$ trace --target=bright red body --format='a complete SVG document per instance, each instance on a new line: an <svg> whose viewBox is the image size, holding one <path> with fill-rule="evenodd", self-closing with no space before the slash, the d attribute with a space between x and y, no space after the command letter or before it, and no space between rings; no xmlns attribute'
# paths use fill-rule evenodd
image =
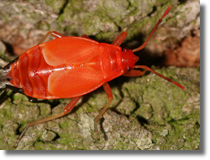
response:
<svg viewBox="0 0 210 160"><path fill-rule="evenodd" d="M107 82L121 75L125 72L125 68L130 67L126 65L129 54L131 54L131 61L133 61L133 66L138 59L139 58L131 53L125 53L123 59L123 53L122 48L118 46L94 41L87 38L77 37L62 37L34 46L22 54L17 61L12 64L11 69L7 75L11 79L10 82L14 87L22 88L24 93L25 94L31 97L43 99L70 98L80 96L88 93L98 88Z"/></svg>

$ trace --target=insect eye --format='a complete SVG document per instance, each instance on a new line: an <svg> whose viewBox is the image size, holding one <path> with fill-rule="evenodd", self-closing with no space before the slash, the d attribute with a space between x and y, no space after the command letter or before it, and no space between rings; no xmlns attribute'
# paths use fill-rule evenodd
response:
<svg viewBox="0 0 210 160"><path fill-rule="evenodd" d="M126 47L122 49L124 50L122 51L128 51L130 49Z"/></svg>

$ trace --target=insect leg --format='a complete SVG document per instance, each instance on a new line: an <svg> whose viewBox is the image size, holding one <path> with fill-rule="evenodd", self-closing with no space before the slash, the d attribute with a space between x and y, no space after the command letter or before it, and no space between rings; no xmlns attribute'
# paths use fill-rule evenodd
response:
<svg viewBox="0 0 210 160"><path fill-rule="evenodd" d="M98 121L105 112L110 104L113 98L112 92L110 87L108 83L106 81L103 85L103 87L106 93L109 100L105 107L102 109L94 120L94 125L96 133L97 131L97 123Z"/></svg>
<svg viewBox="0 0 210 160"><path fill-rule="evenodd" d="M131 77L144 75L146 71L144 70L142 73L141 71L132 69L133 70L128 71L124 71L126 72L122 75L125 76Z"/></svg>
<svg viewBox="0 0 210 160"><path fill-rule="evenodd" d="M87 38L89 39L89 37L85 34L84 34L80 37Z"/></svg>
<svg viewBox="0 0 210 160"><path fill-rule="evenodd" d="M39 44L44 42L49 35L50 35L56 38L60 38L64 36L59 33L55 31L49 31L48 33L44 35L40 41L37 43Z"/></svg>
<svg viewBox="0 0 210 160"><path fill-rule="evenodd" d="M125 31L121 32L121 34L111 43L114 45L120 46L126 37L127 35L127 33L128 32Z"/></svg>
<svg viewBox="0 0 210 160"><path fill-rule="evenodd" d="M31 126L42 123L52 120L56 119L65 115L71 111L74 107L81 97L80 95L80 97L76 97L72 99L64 109L62 113L54 115L50 117L44 118L31 122L27 123L27 124L23 131L17 140L17 142L14 147L15 148L16 148L19 142L28 128Z"/></svg>
<svg viewBox="0 0 210 160"><path fill-rule="evenodd" d="M121 32L121 33L112 43L113 45L117 45L120 46L122 42L123 42L127 35L127 33L128 32L125 31ZM86 34L85 34L84 34L80 37L89 38Z"/></svg>
<svg viewBox="0 0 210 160"><path fill-rule="evenodd" d="M64 36L59 33L55 31L49 31L48 33L44 35L40 41L37 43L39 44L44 42L49 35L50 35L56 38L60 38ZM9 68L11 64L12 64L18 60L20 58L18 57L16 58L5 66L4 66L3 70L4 68L4 70Z"/></svg>
<svg viewBox="0 0 210 160"><path fill-rule="evenodd" d="M0 96L0 104L1 104L6 100L7 96L7 92L8 92L6 88Z"/></svg>

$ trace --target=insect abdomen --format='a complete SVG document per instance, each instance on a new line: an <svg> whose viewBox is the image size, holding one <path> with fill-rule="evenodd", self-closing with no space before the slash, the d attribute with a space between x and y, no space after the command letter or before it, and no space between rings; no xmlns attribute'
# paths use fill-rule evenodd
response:
<svg viewBox="0 0 210 160"><path fill-rule="evenodd" d="M9 78L11 79L10 82L13 86L18 88L22 88L24 93L25 94L32 97L45 99L48 98L56 98L50 94L47 90L47 81L49 76L51 72L51 66L46 63L43 56L41 52L41 48L38 44L37 46L33 47L22 54L16 62L12 64L10 72L8 74Z"/></svg>

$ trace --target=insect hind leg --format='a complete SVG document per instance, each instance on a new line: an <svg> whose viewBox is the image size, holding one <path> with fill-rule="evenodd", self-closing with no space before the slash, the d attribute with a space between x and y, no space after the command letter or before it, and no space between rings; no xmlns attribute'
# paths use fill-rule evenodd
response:
<svg viewBox="0 0 210 160"><path fill-rule="evenodd" d="M20 136L18 137L17 142L14 147L15 148L17 148L18 144L26 131L30 126L33 126L37 124L43 123L49 121L62 117L71 111L74 107L81 97L81 96L77 97L76 97L71 100L64 109L63 112L49 117L44 118L31 122L27 123L27 124Z"/></svg>
<svg viewBox="0 0 210 160"><path fill-rule="evenodd" d="M55 31L50 31L46 33L38 43L39 44L43 43L47 38L49 35L50 35L56 38L60 38L64 36L59 33ZM4 66L3 70L4 68L4 70L9 69L10 65L11 65L19 59L19 55L18 57L14 59L14 60L10 62L5 66Z"/></svg>
<svg viewBox="0 0 210 160"><path fill-rule="evenodd" d="M38 43L39 44L43 43L49 35L50 35L56 38L60 38L64 36L59 33L55 31L50 31L46 33Z"/></svg>

